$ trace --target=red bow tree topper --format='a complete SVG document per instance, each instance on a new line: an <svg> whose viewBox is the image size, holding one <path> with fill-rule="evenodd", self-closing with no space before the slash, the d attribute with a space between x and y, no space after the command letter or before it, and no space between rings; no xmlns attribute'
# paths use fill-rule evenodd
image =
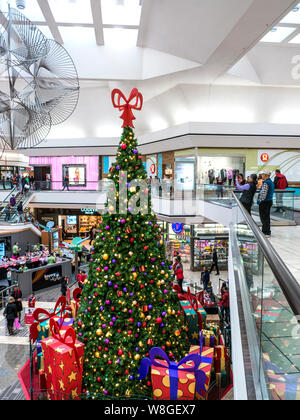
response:
<svg viewBox="0 0 300 420"><path fill-rule="evenodd" d="M123 112L120 118L123 119L124 122L122 126L124 128L128 126L135 128L132 122L136 119L132 111L133 110L141 111L143 104L143 98L142 94L135 87L131 92L131 94L127 100L125 96L119 89L114 89L112 92L112 102L114 107L119 109L119 111Z"/></svg>

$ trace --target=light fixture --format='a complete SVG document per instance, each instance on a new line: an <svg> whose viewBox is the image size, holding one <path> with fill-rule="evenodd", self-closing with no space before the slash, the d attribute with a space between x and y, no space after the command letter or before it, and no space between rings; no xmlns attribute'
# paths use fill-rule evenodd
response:
<svg viewBox="0 0 300 420"><path fill-rule="evenodd" d="M16 7L21 10L24 10L26 6L26 0L16 0Z"/></svg>

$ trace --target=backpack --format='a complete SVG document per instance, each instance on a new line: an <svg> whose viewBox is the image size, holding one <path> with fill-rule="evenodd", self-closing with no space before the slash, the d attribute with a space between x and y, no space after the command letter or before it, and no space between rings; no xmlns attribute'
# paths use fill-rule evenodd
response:
<svg viewBox="0 0 300 420"><path fill-rule="evenodd" d="M288 183L285 176L281 176L283 177L280 177L276 185L276 188L280 190L284 190L288 187Z"/></svg>

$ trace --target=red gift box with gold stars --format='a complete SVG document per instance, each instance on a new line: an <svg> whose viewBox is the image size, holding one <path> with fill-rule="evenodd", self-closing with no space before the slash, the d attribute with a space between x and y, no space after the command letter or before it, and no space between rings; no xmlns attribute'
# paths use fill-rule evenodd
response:
<svg viewBox="0 0 300 420"><path fill-rule="evenodd" d="M212 367L214 355L214 348L210 348L204 347L203 346L201 355L202 361L202 362L198 368L199 369L203 371L206 375L207 378L205 382L205 391L203 390L201 394L201 395L196 393L196 398L201 400L205 400L207 398L207 394L210 384L211 379ZM189 354L199 353L200 355L200 346L191 346L190 349Z"/></svg>
<svg viewBox="0 0 300 420"><path fill-rule="evenodd" d="M50 320L50 327L52 331L52 336L41 341L44 356L45 372L50 375L47 378L47 385L53 394L53 399L78 399L81 393L84 349L84 344L76 340L76 332L70 327L64 334L60 334L58 327L54 320Z"/></svg>

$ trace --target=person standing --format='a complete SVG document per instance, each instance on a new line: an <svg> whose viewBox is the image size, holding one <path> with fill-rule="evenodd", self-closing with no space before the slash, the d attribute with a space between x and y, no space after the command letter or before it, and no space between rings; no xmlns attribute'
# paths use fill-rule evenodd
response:
<svg viewBox="0 0 300 420"><path fill-rule="evenodd" d="M213 254L212 257L213 261L210 271L210 275L215 267L216 270L216 275L217 275L221 274L219 272L218 261L218 257L216 249L213 250Z"/></svg>
<svg viewBox="0 0 300 420"><path fill-rule="evenodd" d="M4 211L5 215L5 217L4 221L7 222L10 220L11 213L11 209L10 204L7 204Z"/></svg>
<svg viewBox="0 0 300 420"><path fill-rule="evenodd" d="M176 261L174 271L178 284L179 285L181 289L181 293L183 293L183 286L182 288L184 277L183 270L183 266L181 261L181 257L179 255L176 259Z"/></svg>
<svg viewBox="0 0 300 420"><path fill-rule="evenodd" d="M257 185L257 189L258 191L261 190L263 182L263 179L262 174L259 174L258 177Z"/></svg>
<svg viewBox="0 0 300 420"><path fill-rule="evenodd" d="M3 314L6 318L7 322L7 326L9 333L9 335L13 335L14 333L14 322L15 320L18 316L17 311L17 307L15 303L15 299L12 297L11 296L8 300L8 303L5 309Z"/></svg>
<svg viewBox="0 0 300 420"><path fill-rule="evenodd" d="M268 172L262 174L263 176L263 184L260 192L258 198L259 212L262 225L262 231L267 237L271 237L271 221L270 214L273 203L274 192L275 188L274 184L270 178L271 174Z"/></svg>
<svg viewBox="0 0 300 420"><path fill-rule="evenodd" d="M11 296L13 297L16 305L17 312L17 316L19 320L19 323L21 323L21 314L23 309L22 302L22 293L18 286L16 286L15 285L14 290Z"/></svg>
<svg viewBox="0 0 300 420"><path fill-rule="evenodd" d="M207 267L205 266L204 266L202 274L202 277L203 289L206 290L210 281L210 272L209 272Z"/></svg>
<svg viewBox="0 0 300 420"><path fill-rule="evenodd" d="M2 185L4 190L6 190L6 178L4 175L2 178Z"/></svg>
<svg viewBox="0 0 300 420"><path fill-rule="evenodd" d="M221 177L218 177L217 180L216 185L217 183L217 197L219 198L223 198L224 196L224 182Z"/></svg>
<svg viewBox="0 0 300 420"><path fill-rule="evenodd" d="M28 308L35 308L36 302L36 298L34 293L32 293L30 297L28 299Z"/></svg>
<svg viewBox="0 0 300 420"><path fill-rule="evenodd" d="M10 199L10 204L11 208L14 208L16 204L16 198L14 194L13 194Z"/></svg>
<svg viewBox="0 0 300 420"><path fill-rule="evenodd" d="M65 297L66 297L67 290L68 286L68 279L69 278L66 277L62 278L61 283L61 295Z"/></svg>
<svg viewBox="0 0 300 420"><path fill-rule="evenodd" d="M243 192L242 197L241 195L240 201L251 216L251 211L255 194L256 194L257 188L257 174L253 174L248 177L248 183L244 185L240 185L238 178L236 180L236 186L238 190Z"/></svg>
<svg viewBox="0 0 300 420"><path fill-rule="evenodd" d="M19 248L19 244L17 241L13 246L12 251L13 255L15 258L19 258L19 254L21 250L20 246Z"/></svg>
<svg viewBox="0 0 300 420"><path fill-rule="evenodd" d="M17 207L18 217L18 223L23 223L25 222L24 218L24 214L23 205L22 201L20 201Z"/></svg>
<svg viewBox="0 0 300 420"><path fill-rule="evenodd" d="M225 322L228 323L229 323L230 319L230 312L229 307L230 309L230 304L229 291L227 287L225 289L224 287L224 292L223 297L220 303L222 317Z"/></svg>
<svg viewBox="0 0 300 420"><path fill-rule="evenodd" d="M275 175L274 181L275 189L278 190L282 191L287 189L288 187L288 183L286 178L285 175L281 174L281 170L277 169ZM277 208L275 212L277 213L282 212L284 212L283 203L283 194L277 191L276 196L276 204Z"/></svg>

